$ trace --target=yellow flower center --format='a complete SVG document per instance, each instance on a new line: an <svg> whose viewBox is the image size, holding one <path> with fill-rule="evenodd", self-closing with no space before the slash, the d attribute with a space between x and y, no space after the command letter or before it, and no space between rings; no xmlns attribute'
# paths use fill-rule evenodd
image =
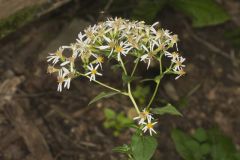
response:
<svg viewBox="0 0 240 160"><path fill-rule="evenodd" d="M114 48L116 44L114 43L116 42L112 41L109 43L110 48Z"/></svg>
<svg viewBox="0 0 240 160"><path fill-rule="evenodd" d="M153 128L153 124L151 123L149 123L145 126L148 126L146 127L150 129Z"/></svg>
<svg viewBox="0 0 240 160"><path fill-rule="evenodd" d="M173 43L176 43L178 40L178 36L177 35L173 35L172 39Z"/></svg>
<svg viewBox="0 0 240 160"><path fill-rule="evenodd" d="M123 50L124 49L120 46L116 46L115 48L116 52L122 52Z"/></svg>
<svg viewBox="0 0 240 160"><path fill-rule="evenodd" d="M179 75L183 75L187 73L183 70L179 70L178 73Z"/></svg>
<svg viewBox="0 0 240 160"><path fill-rule="evenodd" d="M173 58L177 58L179 55L177 52L173 52L172 55Z"/></svg>
<svg viewBox="0 0 240 160"><path fill-rule="evenodd" d="M55 53L56 56L61 57L62 57L62 51L61 50L57 50Z"/></svg>
<svg viewBox="0 0 240 160"><path fill-rule="evenodd" d="M144 111L143 113L146 117L149 113L148 111Z"/></svg>
<svg viewBox="0 0 240 160"><path fill-rule="evenodd" d="M91 74L95 75L97 72L94 68L91 72Z"/></svg>
<svg viewBox="0 0 240 160"><path fill-rule="evenodd" d="M148 117L146 116L150 113L147 111L143 111L145 112L141 112L139 116L141 117L139 118L145 119Z"/></svg>
<svg viewBox="0 0 240 160"><path fill-rule="evenodd" d="M57 79L58 84L59 83L63 83L65 79L63 78L65 77L58 76Z"/></svg>
<svg viewBox="0 0 240 160"><path fill-rule="evenodd" d="M177 66L181 66L182 64L182 62L178 61L175 62Z"/></svg>
<svg viewBox="0 0 240 160"><path fill-rule="evenodd" d="M50 74L58 71L58 69L57 69L52 66L48 66L47 71L47 73L51 73Z"/></svg>
<svg viewBox="0 0 240 160"><path fill-rule="evenodd" d="M85 33L88 38L90 38L94 37L94 36L93 32L89 31L86 31Z"/></svg>
<svg viewBox="0 0 240 160"><path fill-rule="evenodd" d="M103 63L104 61L104 57L100 56L98 58L97 56L97 60L99 63Z"/></svg>

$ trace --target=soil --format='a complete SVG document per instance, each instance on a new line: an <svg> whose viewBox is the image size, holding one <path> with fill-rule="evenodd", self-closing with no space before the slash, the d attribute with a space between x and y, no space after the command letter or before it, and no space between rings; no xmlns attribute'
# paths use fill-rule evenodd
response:
<svg viewBox="0 0 240 160"><path fill-rule="evenodd" d="M109 107L117 111L123 111L127 113L131 105L130 101L124 97L117 97L100 101L88 107L89 100L105 89L91 84L85 79L77 79L71 84L71 88L60 93L56 91L57 83L55 78L46 73L46 57L48 53L54 51L61 45L74 42L78 32L90 24L94 23L98 19L90 15L78 14L79 10L87 6L75 7L70 5L60 9L23 27L14 33L1 40L0 47L1 56L0 61L0 154L0 160L24 160L28 159L61 160L106 160L125 159L122 155L111 151L113 147L129 142L132 131L125 131L117 137L113 136L112 130L103 127L104 118L103 109ZM191 133L198 127L209 128L217 126L226 134L231 137L238 148L240 147L240 106L240 75L238 62L239 58L231 59L231 54L234 50L237 57L237 52L223 36L224 31L233 29L234 24L228 23L222 25L198 29L193 29L187 18L180 14L166 9L158 16L161 26L170 30L179 35L180 39L179 48L187 59L187 75L176 81L172 77L168 77L163 80L161 89L158 96L180 107L183 117L163 116L159 118L158 136L159 146L153 159L181 160L176 152L170 134L172 128L180 128ZM112 85L120 88L118 77L105 70L103 81L109 80ZM214 46L229 55L225 56L210 46ZM150 70L154 74L155 70L154 65ZM203 42L195 39L200 37Z"/></svg>

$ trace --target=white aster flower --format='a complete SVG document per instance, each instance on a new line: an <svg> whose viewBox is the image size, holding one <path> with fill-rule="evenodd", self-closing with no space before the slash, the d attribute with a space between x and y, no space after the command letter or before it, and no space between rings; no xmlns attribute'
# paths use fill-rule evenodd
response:
<svg viewBox="0 0 240 160"><path fill-rule="evenodd" d="M157 122L153 122L152 124L151 120L147 120L149 121L146 123L144 121L144 125L145 125L142 130L144 133L145 133L148 129L150 134L152 137L152 133L153 131L156 135L156 132L153 127L154 127L155 124L157 124Z"/></svg>
<svg viewBox="0 0 240 160"><path fill-rule="evenodd" d="M51 74L55 72L58 72L60 70L54 67L55 66L48 65L47 72L47 73Z"/></svg>
<svg viewBox="0 0 240 160"><path fill-rule="evenodd" d="M97 25L93 25L95 26L90 26L86 29L84 31L87 38L86 40L89 42L92 41L94 44L95 40L97 31Z"/></svg>
<svg viewBox="0 0 240 160"><path fill-rule="evenodd" d="M109 38L105 36L103 36L104 40L107 41L108 44L107 45L103 45L98 47L100 50L111 49L108 57L110 57L112 54L116 45L115 39L114 41L112 38L112 40Z"/></svg>
<svg viewBox="0 0 240 160"><path fill-rule="evenodd" d="M154 119L152 116L152 114L146 109L145 109L141 112L140 112L139 116L132 118L135 120L139 120L138 124L140 125L145 123L145 120L150 120L150 121Z"/></svg>
<svg viewBox="0 0 240 160"><path fill-rule="evenodd" d="M114 19L111 18L106 21L106 25L114 31L115 34L117 31L120 31L126 28L125 23L128 21L121 18L117 18L117 17Z"/></svg>
<svg viewBox="0 0 240 160"><path fill-rule="evenodd" d="M150 45L149 49L144 45L142 45L143 48L147 53L141 56L140 59L141 57L140 61L144 61L145 63L146 59L148 61L147 70L149 68L152 58L153 60L154 53L153 55L154 49L154 44L150 43Z"/></svg>
<svg viewBox="0 0 240 160"><path fill-rule="evenodd" d="M57 91L61 92L62 90L62 85L65 80L63 71L61 68L58 73L57 82L58 82L58 86Z"/></svg>
<svg viewBox="0 0 240 160"><path fill-rule="evenodd" d="M70 57L66 58L65 62L63 62L59 65L62 66L64 66L68 64L70 64L70 71L73 72L74 70L74 63L76 58L74 54Z"/></svg>
<svg viewBox="0 0 240 160"><path fill-rule="evenodd" d="M117 54L117 58L119 62L121 58L121 54L125 56L127 55L127 54L132 48L130 44L127 44L127 42L120 42L120 44L115 46L115 51Z"/></svg>
<svg viewBox="0 0 240 160"><path fill-rule="evenodd" d="M51 55L46 58L48 59L47 62L53 61L51 62L54 64L58 63L61 58L63 57L62 52L63 52L63 48L60 47L56 52L52 53L49 54Z"/></svg>
<svg viewBox="0 0 240 160"><path fill-rule="evenodd" d="M164 36L165 36L170 39L172 38L171 33L169 30L163 30Z"/></svg>
<svg viewBox="0 0 240 160"><path fill-rule="evenodd" d="M175 68L173 70L178 76L174 79L176 80L182 76L186 74L186 72L182 69L179 70Z"/></svg>
<svg viewBox="0 0 240 160"><path fill-rule="evenodd" d="M81 31L78 35L78 37L77 41L84 41L84 40L86 36L84 33L83 35Z"/></svg>
<svg viewBox="0 0 240 160"><path fill-rule="evenodd" d="M169 58L171 58L172 63L173 62L177 60L175 59L178 59L179 55L179 53L175 52L169 53L171 52L165 51L164 52L165 56Z"/></svg>
<svg viewBox="0 0 240 160"><path fill-rule="evenodd" d="M74 76L74 73L69 71L67 68L63 67L60 69L59 68L57 80L58 82L58 86L57 91L61 92L63 87L61 87L63 86L68 89L70 88L70 84L71 80ZM64 85L63 84L64 82Z"/></svg>
<svg viewBox="0 0 240 160"><path fill-rule="evenodd" d="M179 40L177 35L173 35L171 39L171 41L172 47L175 43L176 47L176 48L178 52L178 47L177 43Z"/></svg>
<svg viewBox="0 0 240 160"><path fill-rule="evenodd" d="M62 68L63 72L63 76L65 80L64 81L64 88L65 88L69 89L70 87L71 79L74 78L74 72L72 71L70 71L64 67Z"/></svg>
<svg viewBox="0 0 240 160"><path fill-rule="evenodd" d="M96 75L102 76L102 74L98 72L97 71L97 70L99 66L100 65L96 65L95 69L91 63L89 66L86 67L88 68L90 72L86 73L86 75L92 75L90 77L90 81L95 80L96 79Z"/></svg>
<svg viewBox="0 0 240 160"><path fill-rule="evenodd" d="M174 68L174 69L179 70L180 70L184 67L186 66L182 63L185 61L185 58L184 58L180 56L179 55L176 59L171 59L173 60L171 61L175 63Z"/></svg>
<svg viewBox="0 0 240 160"><path fill-rule="evenodd" d="M95 63L96 63L100 65L100 66L102 70L102 64L104 61L104 57L103 56L99 56L95 54L91 54L97 59L92 62Z"/></svg>

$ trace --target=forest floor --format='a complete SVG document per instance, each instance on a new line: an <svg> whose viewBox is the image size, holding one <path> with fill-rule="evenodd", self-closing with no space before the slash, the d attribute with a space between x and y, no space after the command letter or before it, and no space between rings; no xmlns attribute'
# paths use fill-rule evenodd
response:
<svg viewBox="0 0 240 160"><path fill-rule="evenodd" d="M93 19L87 16L83 18L75 15L69 8L67 13L57 12L30 24L1 40L0 47L0 129L0 160L32 160L36 157L41 157L45 160L94 160L108 160L121 159L121 155L113 152L111 148L129 142L131 131L125 131L118 137L113 136L112 130L103 127L104 118L103 107L109 107L115 110L127 112L131 105L129 100L124 97L118 97L100 101L88 107L88 101L105 89L91 84L85 79L77 79L73 81L71 88L60 93L56 91L57 83L55 78L46 73L47 64L46 57L49 52L55 51L58 47L75 41L78 32L90 24L95 23ZM159 146L155 155L156 159L176 160L180 159L175 150L170 134L173 128L180 128L188 132L193 132L197 127L210 128L217 126L226 134L231 137L236 145L240 149L240 106L240 86L239 59L233 57L234 50L222 33L227 30L231 30L233 24L229 23L223 25L201 29L192 29L190 24L184 16L165 10L158 19L162 27L170 30L179 35L180 39L180 50L187 59L186 63L187 75L176 81L171 77L164 79L158 96L168 100L174 104L182 101L180 109L184 117L162 116L159 120L159 129L160 133L158 136ZM118 78L105 71L103 81L109 80L115 86L120 86ZM155 72L154 66L149 71Z"/></svg>

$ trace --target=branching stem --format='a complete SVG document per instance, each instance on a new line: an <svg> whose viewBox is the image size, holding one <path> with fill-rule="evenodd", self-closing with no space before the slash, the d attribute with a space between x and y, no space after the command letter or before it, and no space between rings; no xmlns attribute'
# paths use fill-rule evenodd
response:
<svg viewBox="0 0 240 160"><path fill-rule="evenodd" d="M163 53L162 55L161 53L159 62L159 66L160 74L159 72L160 77L159 78L156 82L156 86L155 87L154 92L147 106L147 109L149 109L153 101L154 100L158 90L161 80L164 74L162 68L162 57Z"/></svg>
<svg viewBox="0 0 240 160"><path fill-rule="evenodd" d="M133 96L132 97L131 86L130 82L127 83L128 91L128 95L134 106L138 114L140 114L140 112L135 100ZM127 72L124 64L121 58L120 57L120 62L125 75L127 75ZM134 70L137 68L135 67L134 66L135 69ZM134 73L133 71L132 73ZM136 67L136 64L135 65Z"/></svg>
<svg viewBox="0 0 240 160"><path fill-rule="evenodd" d="M121 94L128 96L128 93L127 93L115 88L105 84L99 81L95 80L92 81L104 87L109 89L120 93ZM90 77L84 74L78 72L77 74L81 76L83 76L89 79L90 79Z"/></svg>

